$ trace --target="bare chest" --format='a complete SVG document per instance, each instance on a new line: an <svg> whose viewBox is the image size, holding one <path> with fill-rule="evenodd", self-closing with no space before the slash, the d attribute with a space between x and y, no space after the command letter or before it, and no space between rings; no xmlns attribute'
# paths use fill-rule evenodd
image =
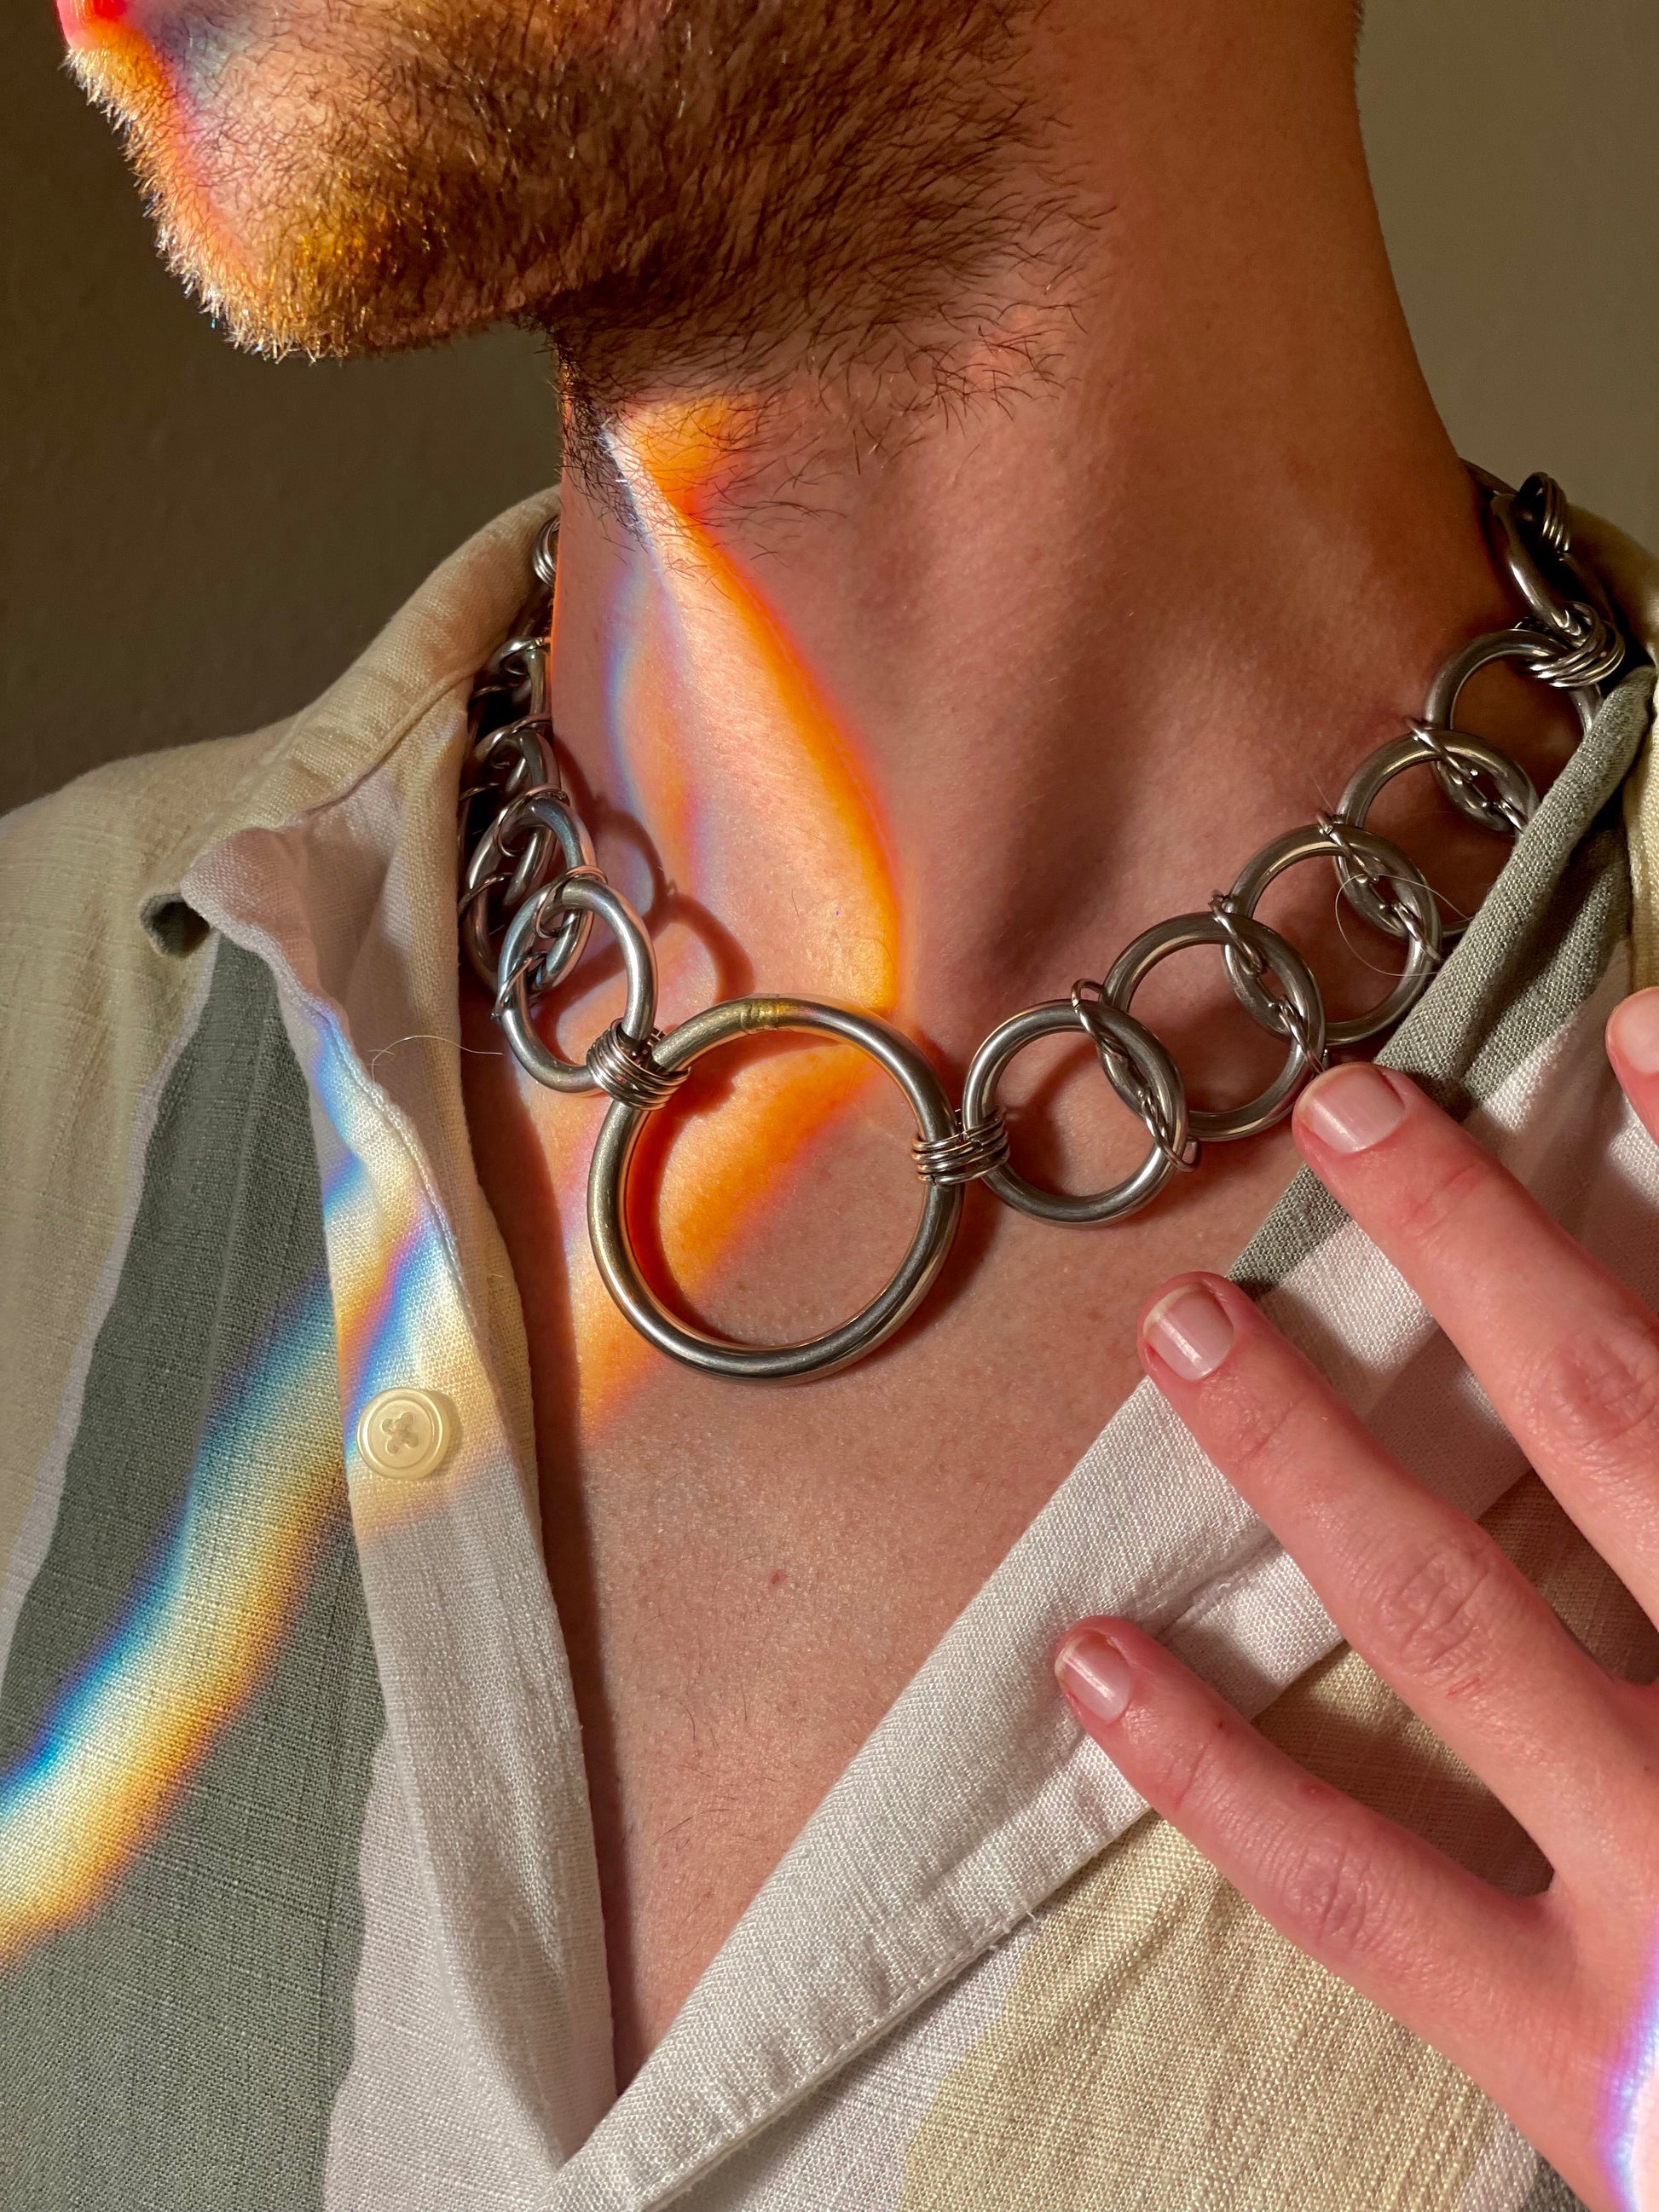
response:
<svg viewBox="0 0 1659 2212"><path fill-rule="evenodd" d="M1042 1506L1139 1377L1133 1329L1141 1300L1179 1267L1227 1264L1287 1180L1292 1163L1283 1138L1242 1150L1160 1209L1111 1230L1060 1231L1012 1215L973 1192L952 1264L921 1321L858 1368L793 1389L721 1382L623 1345L617 1374L583 1372L581 1334L572 1326L571 1247L550 1195L527 1196L526 1147L482 1097L471 1101L475 1152L520 1282L529 1337L547 1564L574 1670L599 1856L620 2074L636 2071L755 1893L898 1692ZM787 1340L854 1309L878 1282L895 1234L881 1176L861 1176L855 1141L776 1194L740 1242L702 1319L754 1338Z"/></svg>

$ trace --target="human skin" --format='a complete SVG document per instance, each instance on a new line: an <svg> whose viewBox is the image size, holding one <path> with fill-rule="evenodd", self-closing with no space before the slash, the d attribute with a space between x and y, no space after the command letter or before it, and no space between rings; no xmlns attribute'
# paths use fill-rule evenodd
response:
<svg viewBox="0 0 1659 2212"><path fill-rule="evenodd" d="M1127 7L1051 12L1044 81L1063 88L1093 198L1109 205L1048 376L1007 396L864 437L832 396L796 387L748 418L740 387L717 406L641 398L607 429L630 505L567 478L552 666L554 720L620 882L645 896L641 833L677 889L655 920L668 1023L740 988L851 998L923 1037L954 1083L978 1039L1012 1010L1066 990L1152 921L1200 906L1260 843L1321 810L1368 748L1397 733L1458 638L1514 617L1494 578L1468 482L1424 392L1382 255L1358 136L1346 9L1289 0L1260 47L1239 40L1224 7L1158 17ZM497 1057L482 993L469 997L464 1068L477 1158L526 1303L550 1570L575 1668L601 1844L621 2069L631 2072L829 1785L1133 1383L1133 1316L1150 1286L1182 1263L1226 1267L1291 1173L1289 1137L1225 1148L1143 1217L1097 1232L1054 1231L970 1193L957 1265L913 1327L874 1359L787 1401L683 1370L643 1350L592 1287L580 1202L596 1110L544 1092ZM666 1273L703 1318L755 1340L807 1335L861 1304L896 1256L915 1207L890 1091L865 1084L816 1122L729 1097L682 1126L660 1191ZM1127 1173L1145 1139L1112 1109L1088 1060L1032 1053L1010 1075L1024 1171L1074 1190ZM1192 955L1161 975L1147 1004L1199 1098L1241 1099L1277 1066L1279 1048L1232 1009L1218 963ZM1342 1005L1373 999L1378 978L1346 954L1323 871L1304 870L1276 910ZM1404 840L1464 907L1499 855L1492 839L1466 847L1425 777ZM1548 780L1563 730L1549 699L1496 688L1467 711ZM827 834L817 736L827 720L863 794L870 836ZM567 1050L620 1009L599 988L568 1006ZM735 1178L743 1205L714 1236L702 1224ZM775 486L794 456L805 472L786 504Z"/></svg>
<svg viewBox="0 0 1659 2212"><path fill-rule="evenodd" d="M1422 384L1388 269L1358 137L1348 0L1051 0L1005 56L1012 125L970 214L995 251L910 268L915 295L883 324L850 257L775 207L782 252L744 269L739 323L668 268L662 330L626 283L630 197L606 185L615 137L547 144L545 176L493 166L504 137L453 149L497 197L442 210L442 173L404 185L442 130L398 138L406 111L362 95L411 26L429 60L525 52L520 30L564 22L599 35L611 10L530 10L522 2L65 0L82 72L151 131L150 181L186 269L252 343L392 347L535 306L575 363L551 682L556 725L608 866L654 897L667 1022L735 988L848 995L897 1018L953 1076L995 1021L1101 969L1148 922L1201 904L1265 839L1320 811L1362 756L1419 711L1432 672L1463 637L1515 618L1482 536L1474 498ZM969 1195L957 1266L924 1314L878 1358L786 1402L644 1358L586 1277L580 1181L599 1109L541 1092L502 1058L483 993L463 985L464 1080L476 1163L511 1256L527 1323L546 1548L580 1709L605 1896L619 2079L635 2070L789 1841L941 1633L1046 1501L1133 1380L1134 1314L1176 1266L1224 1267L1295 1165L1288 1133L1216 1154L1161 1206L1120 1228L1066 1236ZM868 1085L781 1086L761 1066L709 1097L663 1175L664 1248L691 1298L740 1334L801 1335L867 1297L915 1207L898 1125ZM1082 1054L1019 1070L1021 1164L1073 1188L1123 1173L1139 1132L1091 1127L1103 1088ZM1206 1103L1245 1096L1277 1054L1234 1008L1215 965L1184 962L1149 1008ZM1548 779L1571 734L1557 702L1503 677L1469 692L1466 719ZM1410 798L1403 839L1456 905L1472 904L1493 858L1423 790ZM1328 883L1309 870L1274 911L1347 1006L1378 988L1342 945ZM763 177L718 133L676 146L682 208L751 210ZM516 261L520 214L558 158L584 221ZM407 199L440 256L392 282L386 226ZM562 1010L580 1037L617 1010L597 965ZM880 155L890 102L860 140Z"/></svg>
<svg viewBox="0 0 1659 2212"><path fill-rule="evenodd" d="M1502 1894L1403 1828L1303 1771L1133 1622L1100 1617L1079 1625L1060 1645L1055 1670L1074 1714L1134 1788L1188 1837L1282 1933L1469 2072L1595 2212L1638 2212L1659 2201L1659 2093L1653 2066L1659 1999L1659 1686L1614 1680L1577 1642L1489 1535L1393 1461L1237 1287L1215 1276L1187 1273L1157 1291L1139 1325L1145 1369L1208 1455L1300 1564L1346 1639L1515 1816L1553 1869L1549 1887L1528 1898ZM1362 1065L1327 1073L1302 1095L1294 1120L1301 1157L1408 1281L1454 1342L1535 1470L1651 1620L1659 1624L1659 1322L1406 1078ZM1648 1134L1659 1138L1659 990L1627 999L1608 1023L1608 1054Z"/></svg>

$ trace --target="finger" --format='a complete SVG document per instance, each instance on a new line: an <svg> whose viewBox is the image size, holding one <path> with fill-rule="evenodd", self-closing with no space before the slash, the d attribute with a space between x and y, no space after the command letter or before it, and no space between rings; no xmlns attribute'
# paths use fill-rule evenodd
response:
<svg viewBox="0 0 1659 2212"><path fill-rule="evenodd" d="M1633 1761L1630 1733L1608 1680L1488 1534L1399 1465L1237 1287L1213 1276L1185 1278L1152 1304L1142 1321L1141 1347L1147 1370L1212 1461L1257 1510L1300 1565L1348 1641L1510 1809L1554 1865L1579 1865L1601 1852L1607 1807L1624 1793Z"/></svg>
<svg viewBox="0 0 1659 2212"><path fill-rule="evenodd" d="M1608 1021L1606 1035L1609 1058L1626 1095L1650 1135L1659 1140L1659 988L1638 992L1617 1006Z"/></svg>
<svg viewBox="0 0 1659 2212"><path fill-rule="evenodd" d="M1517 1443L1585 1534L1654 1619L1659 1619L1659 1325L1647 1308L1584 1251L1469 1134L1437 1110L1407 1078L1361 1063L1343 1066L1316 1080L1297 1103L1295 1130L1304 1159L1410 1284L1462 1353Z"/></svg>
<svg viewBox="0 0 1659 2212"><path fill-rule="evenodd" d="M1311 1776L1264 1738L1154 1640L1127 1621L1101 1619L1079 1625L1056 1653L1056 1674L1075 1717L1137 1792L1176 1827L1287 1938L1460 2064L1490 2058L1491 2022L1534 2007L1551 1966L1548 1909L1493 1891L1415 1836Z"/></svg>

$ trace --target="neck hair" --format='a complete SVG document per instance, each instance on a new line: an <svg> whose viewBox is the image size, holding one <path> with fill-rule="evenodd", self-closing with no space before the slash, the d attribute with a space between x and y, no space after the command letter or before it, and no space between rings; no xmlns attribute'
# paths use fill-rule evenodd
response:
<svg viewBox="0 0 1659 2212"><path fill-rule="evenodd" d="M596 116L603 142L584 155L616 195L604 265L539 299L520 319L544 330L556 349L568 466L595 491L612 479L611 434L631 417L681 410L701 416L703 440L728 445L726 495L756 506L796 500L855 450L884 453L938 414L1005 401L1057 375L1072 311L1070 283L1094 218L1021 66L1042 0L824 0L806 20L785 0L697 0L698 27L720 59L702 64L659 27L628 75L646 102L607 96Z"/></svg>

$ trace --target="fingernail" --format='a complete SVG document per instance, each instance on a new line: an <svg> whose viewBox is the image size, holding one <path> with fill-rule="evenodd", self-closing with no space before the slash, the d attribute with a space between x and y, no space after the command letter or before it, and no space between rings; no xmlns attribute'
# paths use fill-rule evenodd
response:
<svg viewBox="0 0 1659 2212"><path fill-rule="evenodd" d="M1621 1059L1639 1074L1659 1074L1659 988L1644 990L1626 999L1615 1008L1608 1024L1609 1036Z"/></svg>
<svg viewBox="0 0 1659 2212"><path fill-rule="evenodd" d="M1128 1663L1117 1646L1098 1631L1085 1629L1073 1632L1063 1643L1055 1656L1054 1670L1062 1690L1096 1720L1109 1724L1119 1720L1131 1699L1132 1676Z"/></svg>
<svg viewBox="0 0 1659 2212"><path fill-rule="evenodd" d="M1297 1117L1328 1149L1343 1153L1356 1153L1378 1144L1398 1127L1406 1115L1406 1102L1382 1071L1365 1062L1337 1067L1316 1079L1303 1094L1297 1106Z"/></svg>
<svg viewBox="0 0 1659 2212"><path fill-rule="evenodd" d="M1235 1339L1231 1318L1210 1291L1200 1284L1185 1284L1169 1294L1149 1310L1143 1323L1143 1336L1175 1371L1186 1379L1199 1380L1211 1374L1225 1357Z"/></svg>

